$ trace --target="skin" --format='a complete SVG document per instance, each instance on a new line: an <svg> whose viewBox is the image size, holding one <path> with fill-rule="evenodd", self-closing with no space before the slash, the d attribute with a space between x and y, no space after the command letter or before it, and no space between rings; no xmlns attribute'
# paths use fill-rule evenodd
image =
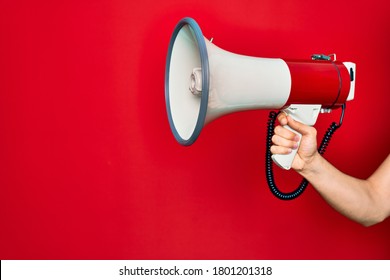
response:
<svg viewBox="0 0 390 280"><path fill-rule="evenodd" d="M370 226L378 223L390 216L390 154L370 177L364 180L353 177L343 173L336 168L321 156L317 150L317 143L316 139L317 135L316 129L293 120L290 116L282 113L278 117L280 125L275 128L275 134L272 139L273 143L270 150L274 154L287 154L298 147L297 143L299 136L282 126L287 125L302 134L302 138L300 146L292 164L292 168L308 180L326 201L334 208L342 214L351 219L365 226Z"/></svg>

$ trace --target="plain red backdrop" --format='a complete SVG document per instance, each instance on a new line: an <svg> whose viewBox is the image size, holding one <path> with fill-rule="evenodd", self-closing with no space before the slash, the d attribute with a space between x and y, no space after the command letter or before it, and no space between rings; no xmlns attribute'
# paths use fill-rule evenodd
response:
<svg viewBox="0 0 390 280"><path fill-rule="evenodd" d="M198 0L132 1L0 1L0 259L390 259L390 220L366 229L335 212L311 187L298 199L288 202L278 200L269 192L265 179L264 163L267 111L242 112L220 118L206 127L195 144L190 147L183 147L176 143L170 131L166 115L164 95L164 71L169 39L175 25L182 17L189 16L196 19L206 37L214 37L214 43L227 50L242 54L265 57L308 58L314 53L336 53L339 60L356 62L357 66L356 99L348 104L344 124L334 137L326 156L336 166L349 174L362 178L368 177L389 153L388 93L389 7L386 1L260 1ZM277 182L286 189L300 180L293 172L277 171ZM320 116L316 126L321 135L330 122L338 119L340 111Z"/></svg>

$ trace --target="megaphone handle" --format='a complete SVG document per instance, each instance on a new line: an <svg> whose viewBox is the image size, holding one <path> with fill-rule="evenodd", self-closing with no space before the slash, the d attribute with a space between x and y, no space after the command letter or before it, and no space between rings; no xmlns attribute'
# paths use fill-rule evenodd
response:
<svg viewBox="0 0 390 280"><path fill-rule="evenodd" d="M314 125L316 121L322 105L291 105L281 111L291 116L295 120L307 125ZM284 169L289 170L295 157L300 145L302 134L296 131L287 125L283 126L299 135L300 140L298 142L298 148L293 150L290 154L284 155L276 154L272 155L272 159L275 163L275 164Z"/></svg>
<svg viewBox="0 0 390 280"><path fill-rule="evenodd" d="M272 159L276 165L286 170L288 170L291 168L292 164L293 161L296 155L300 145L302 134L301 134L293 129L287 125L283 126L283 127L295 133L295 134L299 135L298 147L297 148L292 150L290 153L285 155L277 154L272 155Z"/></svg>
<svg viewBox="0 0 390 280"><path fill-rule="evenodd" d="M266 177L268 185L273 195L280 199L285 200L290 200L296 198L301 195L306 188L309 183L304 177L302 181L296 189L290 192L284 192L280 190L276 184L274 179L272 154L270 150L272 143L272 138L274 131L275 125L275 121L277 117L277 112L271 111L269 115L269 119L267 127L266 153ZM318 149L318 152L322 155L325 151L333 135L337 129L341 126L345 110L345 103L342 107L342 112L339 125L333 122L327 130L324 136Z"/></svg>

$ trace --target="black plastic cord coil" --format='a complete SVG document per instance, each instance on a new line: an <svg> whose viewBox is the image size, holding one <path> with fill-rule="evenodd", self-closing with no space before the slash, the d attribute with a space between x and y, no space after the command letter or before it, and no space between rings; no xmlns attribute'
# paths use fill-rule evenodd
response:
<svg viewBox="0 0 390 280"><path fill-rule="evenodd" d="M322 141L319 148L318 149L319 154L323 155L325 152L333 135L335 132L340 126L334 122L332 122L332 123L328 129L323 137Z"/></svg>
<svg viewBox="0 0 390 280"><path fill-rule="evenodd" d="M269 115L267 126L266 152L266 177L268 185L272 193L278 198L282 200L291 200L296 198L301 195L308 185L309 182L304 178L299 185L294 191L288 192L284 192L280 191L275 182L274 177L273 167L272 154L270 150L272 143L272 138L274 134L275 123L278 113L271 111ZM318 151L321 155L324 154L335 131L341 126L344 114L345 106L344 104L342 108L343 109L339 125L333 122L327 130L318 149Z"/></svg>

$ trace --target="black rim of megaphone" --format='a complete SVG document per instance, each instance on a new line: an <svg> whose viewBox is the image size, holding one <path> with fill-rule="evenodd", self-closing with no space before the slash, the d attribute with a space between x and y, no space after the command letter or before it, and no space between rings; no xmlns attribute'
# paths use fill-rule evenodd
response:
<svg viewBox="0 0 390 280"><path fill-rule="evenodd" d="M207 111L208 98L209 90L209 66L207 50L203 35L201 30L199 26L195 20L191 18L187 17L180 20L176 26L172 35L170 41L166 63L165 76L165 98L169 121L172 132L175 138L180 144L185 145L191 145L196 140L200 133L204 125ZM201 102L197 122L194 130L191 136L187 139L183 139L178 132L174 124L173 119L171 113L170 103L169 84L169 74L171 58L173 47L177 36L180 31L185 25L189 25L193 32L195 36L198 47L201 60L202 76L202 87Z"/></svg>

